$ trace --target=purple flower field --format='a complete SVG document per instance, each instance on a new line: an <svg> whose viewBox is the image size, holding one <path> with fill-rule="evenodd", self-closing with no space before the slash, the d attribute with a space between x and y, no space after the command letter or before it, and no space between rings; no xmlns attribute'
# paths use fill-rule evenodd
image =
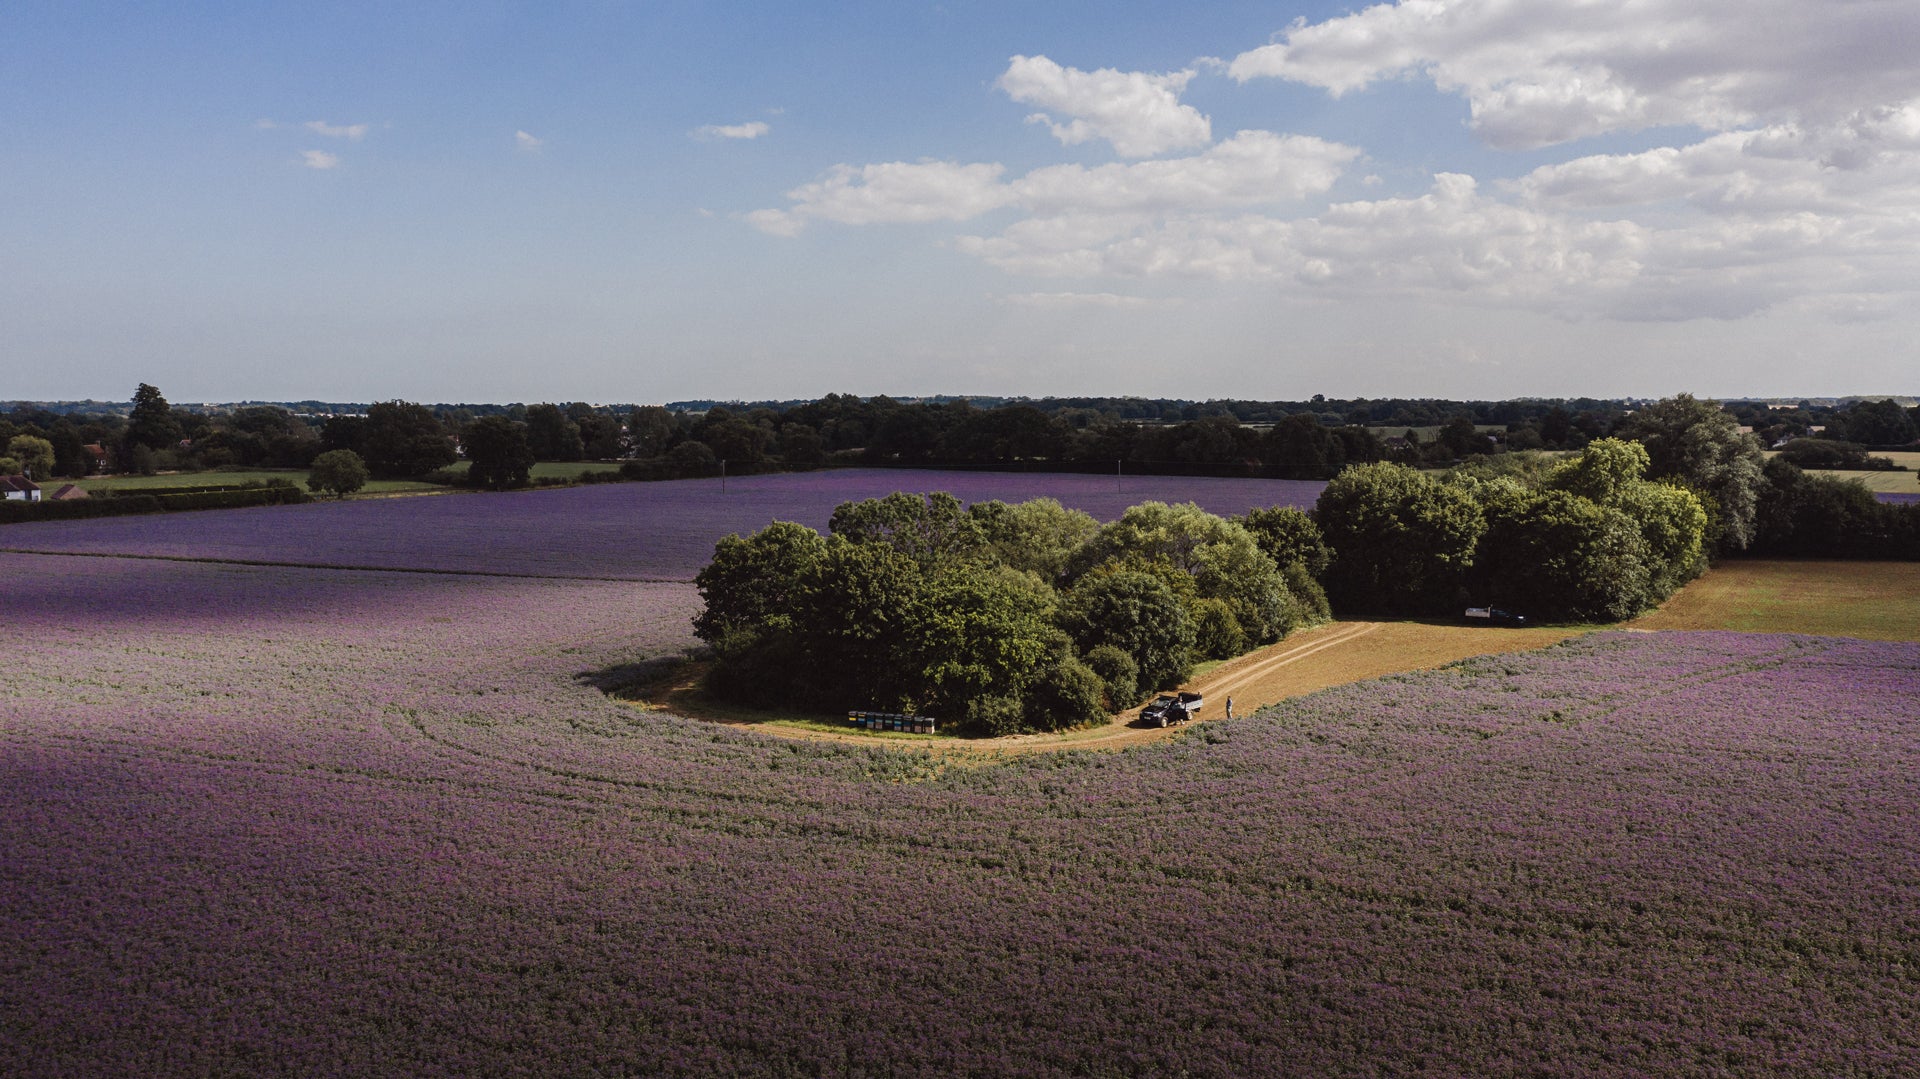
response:
<svg viewBox="0 0 1920 1079"><path fill-rule="evenodd" d="M951 766L895 750L779 741L631 710L579 683L579 673L681 647L697 600L692 587L9 554L8 628L15 645L0 700L0 1071L24 1075L1099 1074L1896 1076L1920 1072L1920 645L1784 636L1619 633L1342 688L1126 753L1071 753ZM142 542L232 553L261 511L183 515L180 533ZM562 531L553 565L658 569L642 545L606 557ZM337 506L330 534L377 555L369 504ZM440 515L496 513L497 498L412 500ZM485 556L486 543L448 537L448 563ZM59 533L73 549L98 540L106 520Z"/></svg>
<svg viewBox="0 0 1920 1079"><path fill-rule="evenodd" d="M833 508L844 501L883 496L897 490L950 492L966 502L996 499L1012 502L1047 496L1108 521L1142 500L1192 501L1215 513L1235 514L1270 505L1312 506L1325 484L1319 481L1153 477L1125 477L1117 486L1113 476L888 470L840 470L729 479L723 492L718 480L612 484L552 490L342 502L185 514L42 522L0 528L0 549L155 555L283 563L607 578L688 580L712 557L715 540L731 532L747 535L778 518L824 530Z"/></svg>

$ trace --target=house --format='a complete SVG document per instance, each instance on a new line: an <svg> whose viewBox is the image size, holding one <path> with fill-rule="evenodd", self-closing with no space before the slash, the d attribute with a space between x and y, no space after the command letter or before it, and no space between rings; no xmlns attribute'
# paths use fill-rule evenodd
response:
<svg viewBox="0 0 1920 1079"><path fill-rule="evenodd" d="M90 472L95 473L103 473L107 470L108 458L108 452L102 444L93 443L82 446L88 456L91 464Z"/></svg>
<svg viewBox="0 0 1920 1079"><path fill-rule="evenodd" d="M37 502L42 500L42 489L23 474L22 475L0 476L0 497L9 500L19 500Z"/></svg>
<svg viewBox="0 0 1920 1079"><path fill-rule="evenodd" d="M57 502L83 500L90 498L89 492L72 483L63 485L54 491L50 497L51 501Z"/></svg>

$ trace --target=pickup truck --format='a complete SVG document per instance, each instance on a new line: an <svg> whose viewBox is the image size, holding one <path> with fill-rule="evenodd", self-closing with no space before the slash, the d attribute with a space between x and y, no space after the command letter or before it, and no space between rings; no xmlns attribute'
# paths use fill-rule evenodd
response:
<svg viewBox="0 0 1920 1079"><path fill-rule="evenodd" d="M1465 610L1465 617L1470 619L1485 620L1495 624L1510 625L1524 625L1526 620L1523 615L1500 608L1488 607L1470 607Z"/></svg>
<svg viewBox="0 0 1920 1079"><path fill-rule="evenodd" d="M1176 694L1162 694L1142 710L1141 716L1147 723L1165 728L1171 722L1183 723L1197 714L1202 706L1203 698L1200 693L1183 692Z"/></svg>

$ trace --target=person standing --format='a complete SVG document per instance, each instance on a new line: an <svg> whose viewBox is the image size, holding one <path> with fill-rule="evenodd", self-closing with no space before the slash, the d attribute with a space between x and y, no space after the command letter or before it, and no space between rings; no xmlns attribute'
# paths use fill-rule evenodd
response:
<svg viewBox="0 0 1920 1079"><path fill-rule="evenodd" d="M1226 700L1225 711L1225 718L1229 719L1233 719L1233 698L1229 695Z"/></svg>

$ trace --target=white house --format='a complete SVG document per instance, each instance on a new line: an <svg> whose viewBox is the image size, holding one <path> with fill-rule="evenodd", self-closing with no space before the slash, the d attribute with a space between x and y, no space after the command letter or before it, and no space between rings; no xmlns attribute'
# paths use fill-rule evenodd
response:
<svg viewBox="0 0 1920 1079"><path fill-rule="evenodd" d="M42 501L42 489L24 475L12 475L10 476L0 476L0 496L7 500L21 500L35 502Z"/></svg>

